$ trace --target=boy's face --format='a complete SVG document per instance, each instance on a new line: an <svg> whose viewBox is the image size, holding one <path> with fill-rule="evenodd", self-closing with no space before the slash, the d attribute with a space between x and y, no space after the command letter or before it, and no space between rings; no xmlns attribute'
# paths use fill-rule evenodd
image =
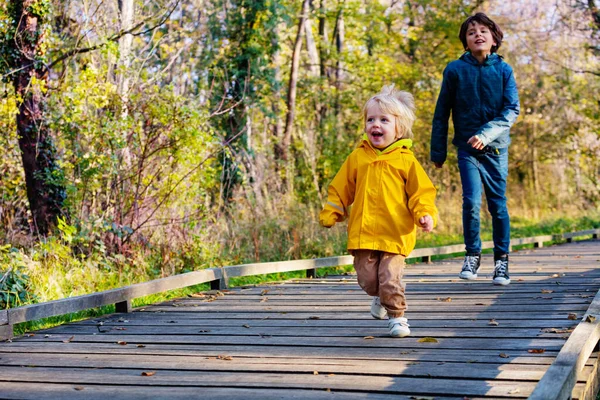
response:
<svg viewBox="0 0 600 400"><path fill-rule="evenodd" d="M396 141L395 116L391 114L387 114L382 111L377 103L376 103L368 107L366 115L365 132L372 146L379 149L384 149Z"/></svg>
<svg viewBox="0 0 600 400"><path fill-rule="evenodd" d="M466 38L467 46L473 55L480 55L485 56L491 54L491 48L496 45L491 32L489 28L475 21L470 23L466 33Z"/></svg>

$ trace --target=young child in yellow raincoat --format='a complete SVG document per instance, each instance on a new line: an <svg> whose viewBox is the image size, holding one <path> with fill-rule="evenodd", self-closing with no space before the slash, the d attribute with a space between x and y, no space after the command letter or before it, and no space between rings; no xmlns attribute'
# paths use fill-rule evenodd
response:
<svg viewBox="0 0 600 400"><path fill-rule="evenodd" d="M328 228L344 220L349 215L347 248L353 256L359 284L367 294L374 297L371 306L371 313L374 318L383 319L387 313L390 337L404 337L410 334L409 324L404 315L406 309L405 286L401 280L406 258L414 248L416 240L416 225L429 233L437 222L437 209L435 205L436 189L410 149L412 145L412 128L415 118L413 96L409 93L395 90L392 85L387 86L366 102L363 110L365 121L365 136L363 141L347 158L329 186L327 202L320 214L320 224Z"/></svg>

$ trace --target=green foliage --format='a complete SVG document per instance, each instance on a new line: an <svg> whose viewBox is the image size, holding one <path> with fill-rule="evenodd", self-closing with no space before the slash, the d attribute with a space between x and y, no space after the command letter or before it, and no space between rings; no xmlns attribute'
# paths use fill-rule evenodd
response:
<svg viewBox="0 0 600 400"><path fill-rule="evenodd" d="M19 306L35 302L38 299L33 288L32 288L29 276L24 271L24 266L22 258L18 251L8 245L0 246L0 264L2 267L0 270L0 309L5 309Z"/></svg>

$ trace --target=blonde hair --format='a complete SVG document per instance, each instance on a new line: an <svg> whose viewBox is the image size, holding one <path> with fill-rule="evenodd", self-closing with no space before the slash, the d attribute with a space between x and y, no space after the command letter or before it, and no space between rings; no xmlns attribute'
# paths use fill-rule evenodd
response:
<svg viewBox="0 0 600 400"><path fill-rule="evenodd" d="M396 139L408 138L413 139L412 127L416 118L414 99L413 95L405 91L394 90L394 84L383 86L380 92L370 98L365 104L363 108L363 116L365 120L365 127L368 108L377 104L383 113L390 114L395 116Z"/></svg>

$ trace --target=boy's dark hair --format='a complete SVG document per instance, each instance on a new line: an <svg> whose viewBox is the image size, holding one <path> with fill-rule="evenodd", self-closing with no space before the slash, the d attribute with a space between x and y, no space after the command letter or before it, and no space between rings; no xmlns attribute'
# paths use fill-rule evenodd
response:
<svg viewBox="0 0 600 400"><path fill-rule="evenodd" d="M491 47L491 52L494 53L500 48L502 41L503 37L503 33L499 26L484 13L480 12L471 16L465 20L461 26L459 34L459 38L461 41L465 50L468 50L466 35L470 24L476 22L489 28L496 45Z"/></svg>

